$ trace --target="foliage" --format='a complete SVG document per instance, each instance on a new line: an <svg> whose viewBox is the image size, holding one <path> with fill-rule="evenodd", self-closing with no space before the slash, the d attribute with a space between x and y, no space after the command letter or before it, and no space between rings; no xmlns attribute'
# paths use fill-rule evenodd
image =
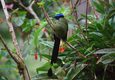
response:
<svg viewBox="0 0 115 80"><path fill-rule="evenodd" d="M103 53L101 54L97 53L96 54L97 50L107 48L113 48L115 45L115 39L114 34L115 30L114 29L114 25L110 23L115 23L110 21L112 20L110 19L114 18L114 13L112 4L108 4L104 2L103 3L103 4L98 1L94 1L93 4L93 5L96 9L97 12L99 12L100 17L97 21L97 19L93 13L92 12L89 16L88 14L88 20L89 22L87 31L86 32L85 25L83 25L79 23L87 16L84 15L80 18L82 19L78 19L78 23L80 24L81 30L78 26L78 28L74 28L75 32L72 36L68 38L68 42L69 42L80 52L86 55L87 57L86 59L78 57L76 54L76 52L71 49L66 47L67 48L65 52L63 54L59 54L59 59L62 61L58 63L58 67L56 66L55 68L53 65L54 69L53 71L57 77L56 78L64 80L72 80L76 79L81 80L88 80L95 79L101 80L110 79L110 76L112 80L113 78L113 76L109 75L109 68L112 64L114 66L113 62L115 61L114 54L115 52L110 53L111 50L110 49L109 53ZM49 66L46 69L46 73L42 73L37 76L39 80L39 76L41 76L41 74L46 74L48 69L47 69ZM44 69L40 68L38 68L37 71L44 71ZM114 72L113 70L111 74L115 73ZM44 64L42 67L45 66ZM83 31L83 33L80 32ZM114 21L113 19L112 21ZM112 66L111 68L113 68ZM109 10L106 10L107 9ZM111 16L113 17L110 17ZM96 78L95 77L96 75Z"/></svg>
<svg viewBox="0 0 115 80"><path fill-rule="evenodd" d="M12 14L12 18L11 20L13 24L14 24L16 29L21 29L21 33L29 33L30 37L29 41L29 45L27 39L25 40L23 50L24 58L26 58L28 54L29 55L33 55L37 52L40 57L47 60L47 62L36 69L36 75L31 79L36 80L56 79L63 80L114 80L115 68L115 40L115 3L113 0L109 0L112 2L107 3L106 1L102 0L94 0L91 2L91 6L95 9L92 9L90 14L89 15L81 14L81 17L77 18L75 15L71 15L71 8L64 5L63 2L56 0L42 0L41 4L40 1L37 6L35 4L33 8L36 9L41 10L40 6L44 7L48 13L51 17L58 13L62 13L64 14L66 19L68 19L69 30L73 29L71 30L74 32L70 37L69 36L67 41L74 47L76 48L77 52L71 48L66 45L66 44L62 45L65 49L63 53L59 52L58 62L56 63L52 66L50 64L51 54L53 46L52 30L44 18L43 12L41 11L40 12L38 16L39 16L41 20L41 24L39 25L36 24L36 20L31 16L28 16L28 12L27 12L21 8ZM52 67L54 75L50 79L47 75L47 72L50 67ZM86 56L86 58L83 58L78 55L78 52L79 52ZM86 22L86 15L87 17L88 24L84 23L83 22L84 19ZM4 57L4 55L0 54L0 59ZM0 80L2 77L6 77L4 76L0 76ZM27 2L29 3L32 1L30 0ZM95 14L95 10L97 13L99 14ZM112 52L111 48L112 49L114 50ZM86 25L88 26L86 29ZM78 11L77 9L74 10ZM3 51L5 50L0 50Z"/></svg>

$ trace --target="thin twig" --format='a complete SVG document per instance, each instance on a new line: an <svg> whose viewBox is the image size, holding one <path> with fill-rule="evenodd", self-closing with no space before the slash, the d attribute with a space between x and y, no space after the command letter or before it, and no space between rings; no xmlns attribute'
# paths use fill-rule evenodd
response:
<svg viewBox="0 0 115 80"><path fill-rule="evenodd" d="M77 22L78 16L76 9L76 6L79 0L76 1L75 5L72 4L74 3L70 0L71 13L71 15L72 13L74 17L75 15L74 20L76 22Z"/></svg>
<svg viewBox="0 0 115 80"><path fill-rule="evenodd" d="M33 15L35 19L36 19L38 24L40 25L40 20L36 13L35 12L32 7L35 2L35 0L33 0L29 6L28 7L24 6L22 2L20 1L22 0L20 0L18 1L20 6L21 6L32 15Z"/></svg>
<svg viewBox="0 0 115 80"><path fill-rule="evenodd" d="M78 16L77 11L75 9L77 8L75 8L78 4L78 2L79 4L81 0L77 0L74 6L71 0L70 2L72 10L72 14L73 12L74 16L77 16L73 18L75 18L75 23L78 27L78 28L80 31L83 37L86 41L88 41L86 37L85 38L85 34L84 34L82 29L81 28L80 24L77 22Z"/></svg>
<svg viewBox="0 0 115 80"><path fill-rule="evenodd" d="M97 20L99 19L98 13L96 12L95 8L93 8L94 14Z"/></svg>
<svg viewBox="0 0 115 80"><path fill-rule="evenodd" d="M0 39L5 48L8 52L12 59L17 63L19 63L17 59L16 55L13 54L7 46L1 35L0 34Z"/></svg>
<svg viewBox="0 0 115 80"><path fill-rule="evenodd" d="M57 34L55 32L54 25L52 21L50 20L49 16L46 11L44 7L41 7L41 8L44 13L44 17L45 15L46 20L50 26L53 30L55 34L56 36Z"/></svg>
<svg viewBox="0 0 115 80"><path fill-rule="evenodd" d="M65 43L71 48L77 52L80 57L86 58L86 56L81 53L73 46L68 42L66 41Z"/></svg>
<svg viewBox="0 0 115 80"><path fill-rule="evenodd" d="M80 0L76 0L75 4L73 5L72 1L70 0L70 2L72 10L71 14L75 13L74 14L78 19L77 11L75 10L77 5L78 4ZM76 20L77 20L77 19L76 18Z"/></svg>
<svg viewBox="0 0 115 80"><path fill-rule="evenodd" d="M42 7L42 9L44 13L46 19L48 23L53 30L55 34L56 36L57 34L55 32L54 26L53 23L49 18L49 16L46 11L44 7ZM70 43L66 41L65 43L69 46L70 46L70 48L74 49L78 54L80 56L84 58L87 58L85 56L78 51L77 52L76 48L73 47Z"/></svg>
<svg viewBox="0 0 115 80"><path fill-rule="evenodd" d="M85 21L86 29L86 36L87 34L88 25L87 20L89 19L87 19L89 8L88 10L89 6L89 0L86 0L86 21L85 19L86 23Z"/></svg>

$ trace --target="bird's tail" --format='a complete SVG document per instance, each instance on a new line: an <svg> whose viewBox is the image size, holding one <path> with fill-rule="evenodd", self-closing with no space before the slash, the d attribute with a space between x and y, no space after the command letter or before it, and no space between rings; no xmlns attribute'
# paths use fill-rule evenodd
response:
<svg viewBox="0 0 115 80"><path fill-rule="evenodd" d="M54 39L55 41L52 54L51 60L51 64L56 63L57 60L59 47L60 43L60 39L54 35Z"/></svg>
<svg viewBox="0 0 115 80"><path fill-rule="evenodd" d="M60 39L54 35L54 39L55 41L52 54L51 61L51 65L53 65L53 63L56 63L58 55L58 52L60 43ZM48 76L52 76L52 70L51 67L48 71Z"/></svg>

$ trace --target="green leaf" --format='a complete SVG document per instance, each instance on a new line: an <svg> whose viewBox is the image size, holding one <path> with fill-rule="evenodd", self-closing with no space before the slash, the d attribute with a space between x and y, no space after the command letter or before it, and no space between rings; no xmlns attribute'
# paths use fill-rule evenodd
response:
<svg viewBox="0 0 115 80"><path fill-rule="evenodd" d="M94 44L90 44L92 45L88 48L86 50L84 53L85 54L89 52L93 49Z"/></svg>
<svg viewBox="0 0 115 80"><path fill-rule="evenodd" d="M55 71L56 71L55 74L57 75L58 79L63 79L66 73L64 69L62 67L58 67Z"/></svg>
<svg viewBox="0 0 115 80"><path fill-rule="evenodd" d="M41 24L37 30L35 30L33 36L34 34L34 38L33 41L36 48L40 42L39 43L40 39L42 41L44 40L42 39L41 38L43 34L42 29L46 26L47 22L43 20L42 22L41 20Z"/></svg>
<svg viewBox="0 0 115 80"><path fill-rule="evenodd" d="M104 36L99 32L91 32L88 34L95 35L100 37Z"/></svg>
<svg viewBox="0 0 115 80"><path fill-rule="evenodd" d="M105 48L103 49L98 50L94 53L97 54L106 54L115 53L115 48Z"/></svg>
<svg viewBox="0 0 115 80"><path fill-rule="evenodd" d="M25 11L18 11L17 14L18 12L18 16L26 16L27 12Z"/></svg>
<svg viewBox="0 0 115 80"><path fill-rule="evenodd" d="M42 34L41 34L43 27L39 27L34 33L34 37L33 42L34 40L34 44L37 48L38 43L39 44L38 40L39 41Z"/></svg>
<svg viewBox="0 0 115 80"><path fill-rule="evenodd" d="M38 6L43 7L45 3L46 2L40 1L42 2L37 3Z"/></svg>
<svg viewBox="0 0 115 80"><path fill-rule="evenodd" d="M51 56L48 54L41 54L41 56L46 58L51 59Z"/></svg>
<svg viewBox="0 0 115 80"><path fill-rule="evenodd" d="M35 78L35 79L33 77L33 80L44 80L48 80L49 76L48 78L47 73L42 73L38 74Z"/></svg>
<svg viewBox="0 0 115 80"><path fill-rule="evenodd" d="M83 69L87 66L84 64L79 64L77 65L75 66L77 67L74 66L71 68L70 69L67 74L67 75L64 80L73 80Z"/></svg>
<svg viewBox="0 0 115 80"><path fill-rule="evenodd" d="M93 1L94 6L95 6L97 11L103 14L105 13L105 10L103 5L101 4L103 3L99 3L95 1Z"/></svg>
<svg viewBox="0 0 115 80"><path fill-rule="evenodd" d="M97 62L97 63L102 62L103 64L107 64L112 62L115 61L115 48L104 48L106 49L102 49L95 52L95 54L106 54L102 56Z"/></svg>
<svg viewBox="0 0 115 80"><path fill-rule="evenodd" d="M50 48L53 48L54 43L50 41L44 41L40 42L41 44L46 46Z"/></svg>
<svg viewBox="0 0 115 80"><path fill-rule="evenodd" d="M2 56L0 52L0 61L2 58Z"/></svg>
<svg viewBox="0 0 115 80"><path fill-rule="evenodd" d="M112 7L115 7L115 3L114 0L110 0L110 5L112 5Z"/></svg>
<svg viewBox="0 0 115 80"><path fill-rule="evenodd" d="M39 71L47 71L51 66L49 62L46 63L42 66L36 69L37 73L39 73Z"/></svg>
<svg viewBox="0 0 115 80"><path fill-rule="evenodd" d="M24 32L28 32L32 30L32 29L35 25L36 24L36 20L34 19L26 19L22 26L22 28Z"/></svg>
<svg viewBox="0 0 115 80"><path fill-rule="evenodd" d="M107 14L107 19L109 19L115 16L115 9L113 8L114 9L110 10L108 16Z"/></svg>
<svg viewBox="0 0 115 80"><path fill-rule="evenodd" d="M12 21L16 26L20 26L24 23L25 17L26 16L20 16L18 17L14 17L12 20Z"/></svg>
<svg viewBox="0 0 115 80"><path fill-rule="evenodd" d="M15 26L19 26L18 27L22 25L23 24L26 17L26 12L24 11L20 11L16 12L19 14L15 14L19 16L12 17L12 20L10 20L14 23L12 24L15 24Z"/></svg>
<svg viewBox="0 0 115 80"><path fill-rule="evenodd" d="M32 80L57 80L57 77L56 76L48 77L47 73L39 73L41 74L37 74Z"/></svg>
<svg viewBox="0 0 115 80"><path fill-rule="evenodd" d="M97 62L97 63L102 62L104 64L108 64L114 61L115 61L115 53L110 53L103 55Z"/></svg>

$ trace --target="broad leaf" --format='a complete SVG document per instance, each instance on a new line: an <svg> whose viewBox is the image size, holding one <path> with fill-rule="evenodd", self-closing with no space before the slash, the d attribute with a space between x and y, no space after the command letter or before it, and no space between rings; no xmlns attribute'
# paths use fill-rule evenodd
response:
<svg viewBox="0 0 115 80"><path fill-rule="evenodd" d="M77 65L75 66L77 67L74 66L71 68L70 69L67 74L67 75L64 80L73 80L83 69L87 66L84 64L79 64Z"/></svg>
<svg viewBox="0 0 115 80"><path fill-rule="evenodd" d="M42 66L36 69L37 73L39 73L39 71L47 71L51 66L49 62L46 63Z"/></svg>

